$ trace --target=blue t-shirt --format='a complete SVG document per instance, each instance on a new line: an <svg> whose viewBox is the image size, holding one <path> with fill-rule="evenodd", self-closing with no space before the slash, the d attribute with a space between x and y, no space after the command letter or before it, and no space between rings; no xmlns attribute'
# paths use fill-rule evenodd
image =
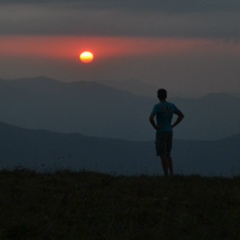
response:
<svg viewBox="0 0 240 240"><path fill-rule="evenodd" d="M161 126L159 127L161 128L157 131L160 132L172 132L171 121L172 123L173 114L179 114L180 112L180 111L174 104L164 101L166 102L161 102L155 105L152 111L152 114L156 115L157 125Z"/></svg>

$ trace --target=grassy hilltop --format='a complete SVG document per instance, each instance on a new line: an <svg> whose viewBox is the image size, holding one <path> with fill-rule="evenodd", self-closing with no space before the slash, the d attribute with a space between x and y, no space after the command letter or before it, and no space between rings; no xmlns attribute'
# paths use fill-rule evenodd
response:
<svg viewBox="0 0 240 240"><path fill-rule="evenodd" d="M34 172L23 170L0 171L0 240L7 240L58 240L62 239L73 240L151 240L201 239L203 240L240 239L240 231L239 227L240 217L240 176L232 179L224 178L207 178L196 176L177 176L172 178L141 176L136 177L114 176L88 172L82 172L78 173L63 171L52 174L38 174Z"/></svg>

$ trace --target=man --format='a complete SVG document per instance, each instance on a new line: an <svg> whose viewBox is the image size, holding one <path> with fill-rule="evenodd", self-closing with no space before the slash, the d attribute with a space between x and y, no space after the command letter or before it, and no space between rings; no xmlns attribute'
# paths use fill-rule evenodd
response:
<svg viewBox="0 0 240 240"><path fill-rule="evenodd" d="M171 156L172 142L172 129L180 123L184 117L183 113L173 104L166 101L167 95L167 91L164 89L159 89L157 93L158 93L158 97L161 102L155 105L149 118L151 124L156 131L156 137L155 144L157 156L160 156L162 164L163 171L165 176L173 176L173 165ZM176 121L172 124L173 113L177 115ZM156 117L156 122L155 120Z"/></svg>

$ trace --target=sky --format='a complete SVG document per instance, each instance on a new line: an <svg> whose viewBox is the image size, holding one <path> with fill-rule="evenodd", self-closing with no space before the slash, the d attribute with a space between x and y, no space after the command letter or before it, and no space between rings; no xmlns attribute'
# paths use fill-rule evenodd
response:
<svg viewBox="0 0 240 240"><path fill-rule="evenodd" d="M176 92L195 95L213 92L240 92L240 49L239 45L240 25L240 5L239 0L161 0L100 0L0 0L0 79L13 79L24 77L47 76L66 82L79 81L98 81L105 80L118 81L132 79L144 82ZM84 50L92 51L95 57L93 63L85 64L79 61L79 54Z"/></svg>

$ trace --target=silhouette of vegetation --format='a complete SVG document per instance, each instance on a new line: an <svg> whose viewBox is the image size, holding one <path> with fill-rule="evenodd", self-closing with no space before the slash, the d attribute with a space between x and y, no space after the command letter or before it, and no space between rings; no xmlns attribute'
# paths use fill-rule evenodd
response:
<svg viewBox="0 0 240 240"><path fill-rule="evenodd" d="M172 178L166 178L159 176L116 176L84 171L80 172L61 171L54 173L38 173L22 169L17 169L13 171L0 170L0 240L14 239L35 240L51 240L58 239L77 240L81 239L88 240L120 240L127 239L131 240L162 239L167 240L186 239L203 240L239 239L240 235L239 223L240 219L240 177L229 178L190 176L176 176Z"/></svg>

